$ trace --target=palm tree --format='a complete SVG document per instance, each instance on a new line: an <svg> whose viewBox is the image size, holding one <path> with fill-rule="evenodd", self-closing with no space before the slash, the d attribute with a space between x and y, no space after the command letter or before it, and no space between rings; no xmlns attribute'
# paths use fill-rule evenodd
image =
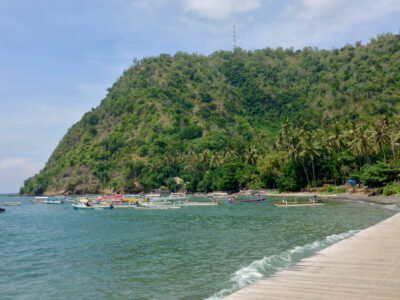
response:
<svg viewBox="0 0 400 300"><path fill-rule="evenodd" d="M385 117L382 121L375 125L373 129L367 131L367 134L371 135L370 136L370 141L373 146L374 149L376 154L382 153L383 154L384 162L386 162L386 154L384 149L390 142L390 138L388 130L388 121Z"/></svg>
<svg viewBox="0 0 400 300"><path fill-rule="evenodd" d="M327 134L326 142L327 144L327 148L329 153L338 152L344 149L345 145L345 142L342 128L341 127L338 122L335 122L334 124L329 130Z"/></svg>
<svg viewBox="0 0 400 300"><path fill-rule="evenodd" d="M217 151L215 152L214 152L210 159L209 166L211 167L215 167L220 165L221 163L221 154Z"/></svg>
<svg viewBox="0 0 400 300"><path fill-rule="evenodd" d="M368 163L370 163L370 156L369 158L370 146L369 141L367 133L367 126L363 125L365 126L360 126L352 129L349 131L348 136L350 140L348 145L349 147L350 152L359 158L359 163L361 168L361 157L365 157Z"/></svg>
<svg viewBox="0 0 400 300"><path fill-rule="evenodd" d="M208 149L204 149L199 155L199 160L203 173L205 173L207 169L207 167L210 163L210 151Z"/></svg>
<svg viewBox="0 0 400 300"><path fill-rule="evenodd" d="M234 150L232 146L228 145L227 149L223 152L223 156L222 163L224 163L230 160L231 158L238 157L238 153Z"/></svg>
<svg viewBox="0 0 400 300"><path fill-rule="evenodd" d="M397 157L396 156L396 153L399 151L400 147L400 142L399 144L400 137L400 133L392 131L390 133L389 131L390 146L392 153L393 158Z"/></svg>
<svg viewBox="0 0 400 300"><path fill-rule="evenodd" d="M308 172L303 160L301 159L300 154L300 145L298 136L293 132L291 136L289 136L288 141L288 158L293 161L296 162L300 161L301 164L305 173L307 181L307 186L310 186L310 182Z"/></svg>
<svg viewBox="0 0 400 300"><path fill-rule="evenodd" d="M314 187L316 183L315 170L315 158L320 155L320 145L317 141L316 137L315 136L307 139L301 139L299 145L300 150L299 152L299 156L302 160L306 160L308 157L311 161L313 180L313 185Z"/></svg>
<svg viewBox="0 0 400 300"><path fill-rule="evenodd" d="M256 149L252 147L248 149L245 154L245 163L253 166L254 165L255 165L258 159L258 154Z"/></svg>
<svg viewBox="0 0 400 300"><path fill-rule="evenodd" d="M291 135L291 129L290 124L288 119L286 119L284 123L282 125L280 130L278 134L278 137L276 142L277 146L283 148L287 147L289 143L289 139Z"/></svg>
<svg viewBox="0 0 400 300"><path fill-rule="evenodd" d="M400 132L399 134L400 125L399 121L400 117L399 116L395 116L392 121L389 125L389 132L390 148L392 153L392 157L394 158L398 155L396 155L400 148Z"/></svg>

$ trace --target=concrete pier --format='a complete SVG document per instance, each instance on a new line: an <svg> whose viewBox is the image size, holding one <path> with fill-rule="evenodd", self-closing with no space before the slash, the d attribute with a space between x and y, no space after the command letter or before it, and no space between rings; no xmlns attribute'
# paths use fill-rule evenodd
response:
<svg viewBox="0 0 400 300"><path fill-rule="evenodd" d="M311 257L304 259L297 263L251 285L227 297L230 300L244 299L248 300L255 299L285 299L308 300L312 299L331 300L347 300L366 299L383 300L387 299L400 300L400 213L383 221L356 234L348 239L339 242L322 250Z"/></svg>

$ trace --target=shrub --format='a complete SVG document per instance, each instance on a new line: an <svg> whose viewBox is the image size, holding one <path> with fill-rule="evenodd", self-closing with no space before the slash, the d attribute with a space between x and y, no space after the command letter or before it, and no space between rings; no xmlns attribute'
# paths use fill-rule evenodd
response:
<svg viewBox="0 0 400 300"><path fill-rule="evenodd" d="M394 180L399 172L398 168L392 168L386 163L379 162L379 163L372 165L368 164L363 166L361 170L361 175L360 177L364 184L371 187L378 187L382 186L386 183Z"/></svg>
<svg viewBox="0 0 400 300"><path fill-rule="evenodd" d="M396 194L400 194L400 184L391 183L393 184L391 184L386 185L383 189L383 194L384 196L388 196Z"/></svg>

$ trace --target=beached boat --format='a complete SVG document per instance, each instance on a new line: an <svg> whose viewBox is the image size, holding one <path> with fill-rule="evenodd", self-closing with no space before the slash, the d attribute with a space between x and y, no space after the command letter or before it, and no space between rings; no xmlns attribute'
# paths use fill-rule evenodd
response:
<svg viewBox="0 0 400 300"><path fill-rule="evenodd" d="M149 198L154 198L161 197L163 196L159 193L155 193L151 194L146 194L146 197Z"/></svg>
<svg viewBox="0 0 400 300"><path fill-rule="evenodd" d="M226 192L211 192L213 193L208 193L207 195L208 197L221 198L226 198L230 195Z"/></svg>
<svg viewBox="0 0 400 300"><path fill-rule="evenodd" d="M288 207L313 206L320 206L325 204L321 202L316 202L312 200L309 202L289 202L285 200L281 200L283 201L275 201L274 204L275 206L280 207Z"/></svg>
<svg viewBox="0 0 400 300"><path fill-rule="evenodd" d="M17 206L21 205L21 202L4 202L4 204L3 202L4 206Z"/></svg>

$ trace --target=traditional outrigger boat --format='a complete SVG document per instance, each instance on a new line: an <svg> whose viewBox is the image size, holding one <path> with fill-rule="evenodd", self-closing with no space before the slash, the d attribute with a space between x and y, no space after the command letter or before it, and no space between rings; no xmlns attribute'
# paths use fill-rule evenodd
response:
<svg viewBox="0 0 400 300"><path fill-rule="evenodd" d="M58 198L40 197L35 197L35 199L29 201L33 204L63 204L63 201L58 199Z"/></svg>
<svg viewBox="0 0 400 300"><path fill-rule="evenodd" d="M140 203L136 206L133 208L137 209L156 210L178 209L182 208L182 205L177 205L174 203L170 203L166 202L162 203L156 203L156 204L149 202L151 203Z"/></svg>
<svg viewBox="0 0 400 300"><path fill-rule="evenodd" d="M34 200L30 200L31 203L34 204L46 204L46 203L48 199L48 197L35 197L35 199Z"/></svg>
<svg viewBox="0 0 400 300"><path fill-rule="evenodd" d="M267 199L261 197L258 199L238 199L237 197L233 197L225 203L231 203L229 204L236 203L262 203L267 201Z"/></svg>
<svg viewBox="0 0 400 300"><path fill-rule="evenodd" d="M76 204L72 204L73 209L78 210L85 209L83 210L93 209L97 210L112 209L114 208L112 204L108 203L92 203L87 199L82 199Z"/></svg>
<svg viewBox="0 0 400 300"><path fill-rule="evenodd" d="M317 201L313 198L311 198L310 197L309 202L297 202L297 198L295 201L296 202L289 202L283 198L282 201L275 201L274 204L275 206L280 207L290 207L309 206L319 206L324 205L324 203Z"/></svg>
<svg viewBox="0 0 400 300"><path fill-rule="evenodd" d="M20 206L21 204L21 202L4 202L4 204L3 202L4 206Z"/></svg>

